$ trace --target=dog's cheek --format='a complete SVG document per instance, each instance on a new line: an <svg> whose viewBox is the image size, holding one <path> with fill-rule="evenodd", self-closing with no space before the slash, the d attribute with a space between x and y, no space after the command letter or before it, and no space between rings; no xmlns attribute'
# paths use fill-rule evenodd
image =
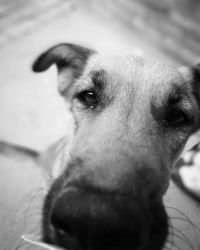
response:
<svg viewBox="0 0 200 250"><path fill-rule="evenodd" d="M179 157L184 147L189 136L189 132L187 132L179 131L178 133L177 131L175 135L174 132L170 133L167 137L167 139L169 147L169 162L171 159L170 165L173 166L174 161Z"/></svg>

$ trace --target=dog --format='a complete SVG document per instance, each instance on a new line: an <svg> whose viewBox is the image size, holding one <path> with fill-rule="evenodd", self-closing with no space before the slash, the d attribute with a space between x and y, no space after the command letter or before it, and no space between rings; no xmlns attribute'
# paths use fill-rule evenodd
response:
<svg viewBox="0 0 200 250"><path fill-rule="evenodd" d="M51 65L55 64L58 70L58 89L60 93L69 104L74 118L74 131L67 143L63 142L55 168L54 181L49 190L44 202L42 228L44 242L66 249L74 250L160 250L164 248L169 230L168 218L163 203L163 196L168 188L171 168L180 154L189 136L199 128L200 112L200 65L179 68L162 63L153 59L147 59L137 56L106 57L100 55L95 51L75 44L63 43L52 47L43 53L34 61L33 72L42 72L48 69Z"/></svg>

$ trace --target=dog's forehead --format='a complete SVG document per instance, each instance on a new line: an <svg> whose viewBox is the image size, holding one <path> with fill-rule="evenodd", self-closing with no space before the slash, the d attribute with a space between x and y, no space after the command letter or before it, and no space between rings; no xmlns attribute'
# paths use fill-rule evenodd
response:
<svg viewBox="0 0 200 250"><path fill-rule="evenodd" d="M108 57L104 56L96 55L90 59L88 64L88 68L97 69L103 69L107 71L108 72L123 72L124 76L128 71L129 75L132 73L133 73L143 67L144 62L143 58L136 56L112 56ZM123 70L126 69L126 71Z"/></svg>
<svg viewBox="0 0 200 250"><path fill-rule="evenodd" d="M129 56L121 56L105 57L98 55L94 55L89 61L86 68L85 73L88 74L93 71L105 72L109 77L109 79L117 78L117 77L124 81L124 83L132 83L136 84L145 85L149 88L152 85L162 85L166 88L171 86L169 85L180 85L183 81L182 77L176 68L170 65L162 63L155 59L145 58L138 56L133 55Z"/></svg>

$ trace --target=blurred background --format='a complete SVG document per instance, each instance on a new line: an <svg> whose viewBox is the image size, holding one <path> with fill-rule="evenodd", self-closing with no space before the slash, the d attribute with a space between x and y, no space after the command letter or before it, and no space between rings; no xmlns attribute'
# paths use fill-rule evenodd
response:
<svg viewBox="0 0 200 250"><path fill-rule="evenodd" d="M163 61L177 65L189 65L200 62L200 2L196 0L42 0L0 0L0 139L39 151L43 151L62 136L72 130L72 119L57 91L55 68L52 68L43 74L33 74L31 70L31 64L38 55L52 45L62 42L72 42L93 48L104 54L110 54L119 53L124 54L133 53L157 58ZM40 166L34 161L27 157L16 157L12 158L5 155L0 155L0 250L25 249L31 249L20 240L21 234L28 233L39 235L40 229L41 204L45 191L45 186ZM170 210L173 224L180 232L179 237L175 237L176 246L171 248L184 250L193 249L200 249L199 234L194 226L200 227L200 208L198 204L172 185L166 197L166 204L179 210ZM198 134L191 139L191 144L199 140ZM192 222L188 222L188 216Z"/></svg>

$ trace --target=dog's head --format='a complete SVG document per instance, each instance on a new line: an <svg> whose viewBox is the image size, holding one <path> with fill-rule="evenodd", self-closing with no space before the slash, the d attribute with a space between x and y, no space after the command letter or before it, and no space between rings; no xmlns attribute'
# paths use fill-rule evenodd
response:
<svg viewBox="0 0 200 250"><path fill-rule="evenodd" d="M44 205L43 222L43 238L46 242L58 245L71 250L127 250L131 249L152 250L161 250L165 243L168 231L167 215L164 209L162 198L168 186L171 166L180 153L187 139L198 128L200 115L199 88L200 71L198 66L191 68L184 67L179 69L151 60L146 60L136 56L110 57L102 57L92 50L71 44L60 44L44 52L34 63L33 70L39 72L48 69L52 64L56 64L58 71L58 88L60 93L71 105L75 126L73 137L66 149L69 158L66 162L64 157L60 163L63 169L62 173L55 181L50 189Z"/></svg>

